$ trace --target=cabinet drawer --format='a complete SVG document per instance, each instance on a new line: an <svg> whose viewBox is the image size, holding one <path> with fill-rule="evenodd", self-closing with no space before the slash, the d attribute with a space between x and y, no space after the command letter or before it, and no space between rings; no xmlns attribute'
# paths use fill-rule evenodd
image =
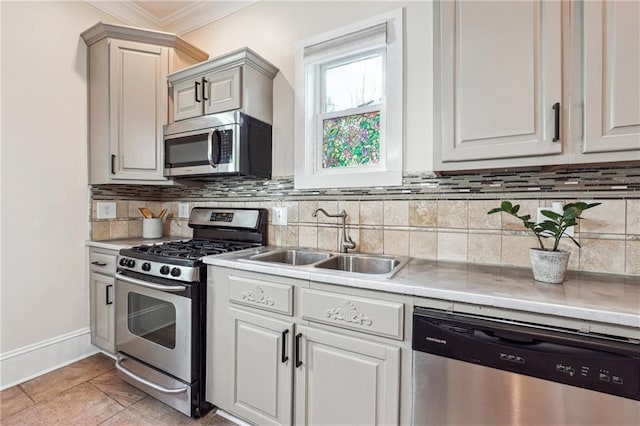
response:
<svg viewBox="0 0 640 426"><path fill-rule="evenodd" d="M116 259L117 255L113 254L113 255L104 253L90 252L90 267L91 271L95 272L99 272L105 274L114 275L116 271Z"/></svg>
<svg viewBox="0 0 640 426"><path fill-rule="evenodd" d="M285 314L290 316L293 312L292 308L293 302L293 286L289 285L233 275L229 275L229 300L234 303Z"/></svg>
<svg viewBox="0 0 640 426"><path fill-rule="evenodd" d="M401 340L403 336L404 304L399 302L393 302L310 289L301 289L301 309L303 318L310 321L328 324Z"/></svg>

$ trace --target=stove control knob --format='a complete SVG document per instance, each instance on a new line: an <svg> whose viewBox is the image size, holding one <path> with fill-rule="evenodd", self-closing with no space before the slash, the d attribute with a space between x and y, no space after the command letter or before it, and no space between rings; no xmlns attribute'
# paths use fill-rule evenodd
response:
<svg viewBox="0 0 640 426"><path fill-rule="evenodd" d="M131 268L135 267L136 261L132 259L128 259L127 263L127 267Z"/></svg>
<svg viewBox="0 0 640 426"><path fill-rule="evenodd" d="M123 257L123 258L120 259L119 264L121 266L126 266L127 264L127 259Z"/></svg>
<svg viewBox="0 0 640 426"><path fill-rule="evenodd" d="M181 270L179 268L175 267L171 269L171 274L173 277L177 277L180 276L181 272Z"/></svg>
<svg viewBox="0 0 640 426"><path fill-rule="evenodd" d="M146 271L150 271L151 267L150 263L148 262L144 262L141 267L143 271L148 272Z"/></svg>
<svg viewBox="0 0 640 426"><path fill-rule="evenodd" d="M163 265L160 269L160 273L164 275L170 274L169 273L170 271L169 266L165 265Z"/></svg>

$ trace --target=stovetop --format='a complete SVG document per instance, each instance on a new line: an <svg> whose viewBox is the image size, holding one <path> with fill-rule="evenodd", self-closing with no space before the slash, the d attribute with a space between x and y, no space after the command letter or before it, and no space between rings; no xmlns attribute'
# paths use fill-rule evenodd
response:
<svg viewBox="0 0 640 426"><path fill-rule="evenodd" d="M241 250L259 245L255 244L238 242L197 239L193 239L188 241L177 241L167 242L160 244L146 245L142 245L131 248L130 256L136 256L136 253L142 254L146 254L145 258L152 260L156 258L171 258L191 260L198 260L204 256L220 254L233 251Z"/></svg>
<svg viewBox="0 0 640 426"><path fill-rule="evenodd" d="M145 244L120 250L117 262L119 271L129 271L137 274L190 282L199 281L204 275L201 269L205 267L201 260L205 256L215 255L262 246L266 241L266 230L267 218L265 209L232 209L210 208L193 208L189 220L189 226L193 228L194 238L186 241L171 241L158 244Z"/></svg>

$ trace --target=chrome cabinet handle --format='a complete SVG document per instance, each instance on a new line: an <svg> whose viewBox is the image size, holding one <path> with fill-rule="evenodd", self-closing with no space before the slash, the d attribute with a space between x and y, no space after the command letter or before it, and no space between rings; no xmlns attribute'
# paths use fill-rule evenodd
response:
<svg viewBox="0 0 640 426"><path fill-rule="evenodd" d="M185 291L188 287L181 285L172 286L166 285L161 285L129 277L123 275L119 273L116 273L115 278L118 280L126 282L144 287L167 292L178 292Z"/></svg>
<svg viewBox="0 0 640 426"><path fill-rule="evenodd" d="M117 370L128 376L128 377L153 389L166 394L178 394L186 392L190 388L187 386L176 388L166 388L141 377L128 370L122 365L122 361L126 360L126 357L119 356L116 362L116 366Z"/></svg>

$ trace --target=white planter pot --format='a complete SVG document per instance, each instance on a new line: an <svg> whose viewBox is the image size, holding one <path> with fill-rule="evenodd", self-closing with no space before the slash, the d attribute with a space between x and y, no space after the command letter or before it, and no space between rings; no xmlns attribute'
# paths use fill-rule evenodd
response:
<svg viewBox="0 0 640 426"><path fill-rule="evenodd" d="M563 282L569 259L571 253L567 251L548 251L532 248L530 251L530 257L533 275L535 280L541 282L557 284Z"/></svg>

